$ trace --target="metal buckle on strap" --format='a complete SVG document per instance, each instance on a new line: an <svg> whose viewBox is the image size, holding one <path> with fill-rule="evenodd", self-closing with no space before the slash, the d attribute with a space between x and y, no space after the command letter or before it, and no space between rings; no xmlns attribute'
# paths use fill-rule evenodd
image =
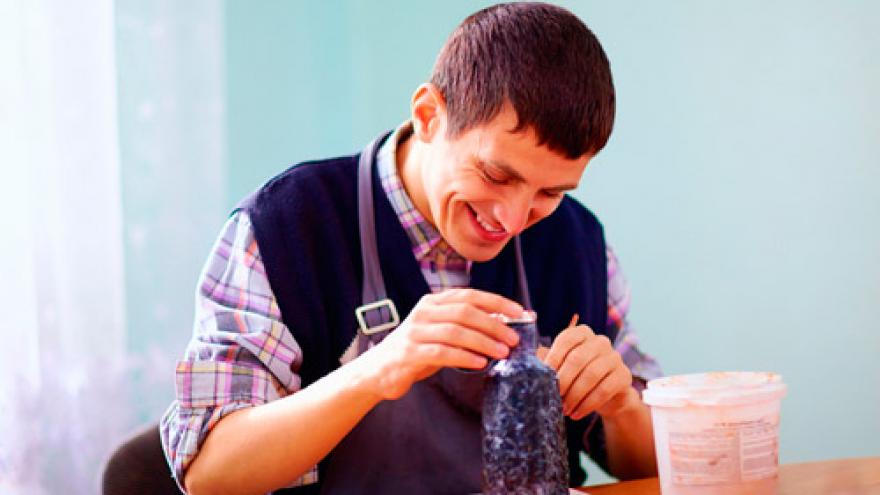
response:
<svg viewBox="0 0 880 495"><path fill-rule="evenodd" d="M400 324L399 314L393 301L388 298L360 306L355 309L356 318L360 329L365 335L370 335L393 329ZM386 322L372 327L366 322L365 315L368 311L379 310L386 307L391 315L391 321Z"/></svg>

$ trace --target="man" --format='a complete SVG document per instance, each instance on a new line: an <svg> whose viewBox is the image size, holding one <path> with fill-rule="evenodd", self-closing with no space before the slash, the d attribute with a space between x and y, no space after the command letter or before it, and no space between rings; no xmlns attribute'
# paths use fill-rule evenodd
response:
<svg viewBox="0 0 880 495"><path fill-rule="evenodd" d="M589 161L604 147L613 126L614 92L608 62L598 41L580 20L562 8L541 4L503 4L480 11L462 22L442 49L429 82L418 87L411 100L411 119L382 140L371 166L377 240L382 276L403 321L383 339L366 342L354 315L361 301L362 275L357 192L358 155L300 164L273 179L235 209L200 278L195 335L177 371L177 399L162 421L163 446L179 483L190 493L264 493L290 486L290 493L468 493L480 490L479 373L491 359L505 358L518 336L491 314L519 315L524 307L514 297L514 236L521 237L523 260L544 344L538 355L559 374L575 483L583 482L576 451L583 449L618 478L648 476L656 473L649 412L638 394L645 381L659 373L655 362L636 349L634 336L624 321L629 294L596 218L564 192L576 188ZM586 324L569 326L575 313Z"/></svg>

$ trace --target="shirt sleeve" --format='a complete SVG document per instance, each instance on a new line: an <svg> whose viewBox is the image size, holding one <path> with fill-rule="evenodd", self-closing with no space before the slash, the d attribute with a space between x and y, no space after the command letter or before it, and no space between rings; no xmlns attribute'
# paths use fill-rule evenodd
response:
<svg viewBox="0 0 880 495"><path fill-rule="evenodd" d="M302 361L302 351L289 330L282 321L280 311L266 275L248 214L240 211L230 217L214 245L198 281L193 335L183 357L176 367L176 398L164 415L160 424L161 439L167 460L181 489L185 471L196 456L208 433L225 416L234 411L276 400L299 390L301 384L297 371ZM317 468L312 469L291 486L311 483L317 480Z"/></svg>
<svg viewBox="0 0 880 495"><path fill-rule="evenodd" d="M615 348L621 355L624 362L632 372L634 379L633 385L641 392L647 381L662 376L662 371L658 363L654 358L640 350L638 338L633 327L627 317L630 305L630 288L619 265L618 259L609 245L606 249L608 279L608 313L607 326L609 330L617 330L617 336L614 343Z"/></svg>

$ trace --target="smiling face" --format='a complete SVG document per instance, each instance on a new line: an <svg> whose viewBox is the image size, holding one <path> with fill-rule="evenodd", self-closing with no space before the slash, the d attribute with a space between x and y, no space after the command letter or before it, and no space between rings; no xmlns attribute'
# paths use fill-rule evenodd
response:
<svg viewBox="0 0 880 495"><path fill-rule="evenodd" d="M399 152L398 158L404 184L416 207L457 253L472 261L484 261L494 258L511 238L552 213L559 205L565 192L576 187L589 160L588 156L570 159L539 144L535 133L529 128L520 132L512 132L518 122L514 110L508 105L491 121L468 130L451 140L445 136L445 112L438 94L429 85L421 87L414 97L413 108L414 135ZM420 103L426 103L430 108L419 108Z"/></svg>

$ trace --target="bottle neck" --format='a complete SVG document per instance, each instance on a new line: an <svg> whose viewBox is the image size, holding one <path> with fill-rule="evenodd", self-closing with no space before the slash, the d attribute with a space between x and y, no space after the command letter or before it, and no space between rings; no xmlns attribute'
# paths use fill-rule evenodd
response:
<svg viewBox="0 0 880 495"><path fill-rule="evenodd" d="M533 323L520 323L510 324L510 327L518 333L520 340L517 346L512 348L510 356L511 357L526 355L531 354L535 354L537 347L537 329L536 324L532 322Z"/></svg>

